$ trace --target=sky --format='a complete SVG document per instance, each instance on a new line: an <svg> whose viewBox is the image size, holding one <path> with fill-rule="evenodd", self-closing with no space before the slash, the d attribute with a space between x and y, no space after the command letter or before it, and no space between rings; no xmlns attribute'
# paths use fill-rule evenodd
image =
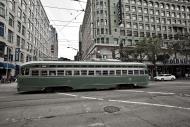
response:
<svg viewBox="0 0 190 127"><path fill-rule="evenodd" d="M83 9L85 9L87 0L81 0L81 2L77 2L76 0L41 0L47 15L50 21L50 24L54 26L56 28L58 35L58 57L64 57L73 60L77 52L79 41L79 26L82 24L84 13ZM66 48L68 47L73 47L71 48Z"/></svg>

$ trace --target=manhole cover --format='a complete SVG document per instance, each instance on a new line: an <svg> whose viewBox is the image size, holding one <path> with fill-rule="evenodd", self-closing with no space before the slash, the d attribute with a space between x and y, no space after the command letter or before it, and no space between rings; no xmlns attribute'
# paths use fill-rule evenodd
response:
<svg viewBox="0 0 190 127"><path fill-rule="evenodd" d="M113 106L106 106L105 108L104 106L104 111L110 113L112 113L120 111L120 108Z"/></svg>

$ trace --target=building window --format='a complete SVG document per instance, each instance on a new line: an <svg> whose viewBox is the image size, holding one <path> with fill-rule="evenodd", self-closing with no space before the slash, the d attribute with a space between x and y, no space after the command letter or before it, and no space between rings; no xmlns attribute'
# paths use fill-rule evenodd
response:
<svg viewBox="0 0 190 127"><path fill-rule="evenodd" d="M13 27L14 27L14 16L11 14L9 14L9 25Z"/></svg>
<svg viewBox="0 0 190 127"><path fill-rule="evenodd" d="M162 2L160 5L160 8L164 9L162 8L164 8L164 4Z"/></svg>
<svg viewBox="0 0 190 127"><path fill-rule="evenodd" d="M129 22L127 22L126 26L127 28L131 28L131 23Z"/></svg>
<svg viewBox="0 0 190 127"><path fill-rule="evenodd" d="M135 15L134 15L131 17L133 18L131 19L136 21L137 20L137 16Z"/></svg>
<svg viewBox="0 0 190 127"><path fill-rule="evenodd" d="M27 14L23 13L22 20L24 22L26 22L26 15Z"/></svg>
<svg viewBox="0 0 190 127"><path fill-rule="evenodd" d="M146 0L144 0L143 3L144 6L148 6L148 4Z"/></svg>
<svg viewBox="0 0 190 127"><path fill-rule="evenodd" d="M0 16L5 18L5 5L4 4L0 2Z"/></svg>
<svg viewBox="0 0 190 127"><path fill-rule="evenodd" d="M134 29L137 29L138 27L137 23L134 23L133 26Z"/></svg>
<svg viewBox="0 0 190 127"><path fill-rule="evenodd" d="M147 14L148 13L148 9L146 8L144 8L144 13Z"/></svg>
<svg viewBox="0 0 190 127"><path fill-rule="evenodd" d="M20 36L17 35L17 46L20 47L20 43L21 39Z"/></svg>
<svg viewBox="0 0 190 127"><path fill-rule="evenodd" d="M141 30L144 29L144 25L143 24L139 24L139 27Z"/></svg>
<svg viewBox="0 0 190 127"><path fill-rule="evenodd" d="M8 30L8 42L13 43L13 32L10 30Z"/></svg>
<svg viewBox="0 0 190 127"><path fill-rule="evenodd" d="M26 33L26 29L23 25L22 27L22 34L24 37Z"/></svg>
<svg viewBox="0 0 190 127"><path fill-rule="evenodd" d="M101 34L104 34L104 28L101 28Z"/></svg>
<svg viewBox="0 0 190 127"><path fill-rule="evenodd" d="M4 37L5 26L4 23L0 22L0 36Z"/></svg>
<svg viewBox="0 0 190 127"><path fill-rule="evenodd" d="M138 0L137 4L139 5L143 5L142 4L141 0Z"/></svg>
<svg viewBox="0 0 190 127"><path fill-rule="evenodd" d="M21 5L23 10L26 11L26 6L27 8L26 4L27 3L23 0L22 1L22 5Z"/></svg>
<svg viewBox="0 0 190 127"><path fill-rule="evenodd" d="M165 8L167 9L170 9L170 5L168 4L167 3Z"/></svg>
<svg viewBox="0 0 190 127"><path fill-rule="evenodd" d="M146 16L145 18L145 22L149 22L149 17Z"/></svg>
<svg viewBox="0 0 190 127"><path fill-rule="evenodd" d="M155 15L159 15L160 14L158 9L157 11L156 9Z"/></svg>
<svg viewBox="0 0 190 127"><path fill-rule="evenodd" d="M149 3L150 8L151 7L153 6L153 2L151 0Z"/></svg>
<svg viewBox="0 0 190 127"><path fill-rule="evenodd" d="M144 37L144 32L140 32L140 37Z"/></svg>
<svg viewBox="0 0 190 127"><path fill-rule="evenodd" d="M153 24L154 21L154 17L151 17L150 20Z"/></svg>
<svg viewBox="0 0 190 127"><path fill-rule="evenodd" d="M164 23L165 25L166 21L163 17L162 22L163 25Z"/></svg>
<svg viewBox="0 0 190 127"><path fill-rule="evenodd" d="M133 31L134 37L138 37L138 31L134 31L134 33Z"/></svg>
<svg viewBox="0 0 190 127"><path fill-rule="evenodd" d="M155 4L156 9L157 8L159 7L159 3L157 1Z"/></svg>
<svg viewBox="0 0 190 127"><path fill-rule="evenodd" d="M158 18L156 18L156 23L160 23L160 19Z"/></svg>
<svg viewBox="0 0 190 127"><path fill-rule="evenodd" d="M22 49L25 49L25 41L26 40L22 39L21 46Z"/></svg>
<svg viewBox="0 0 190 127"><path fill-rule="evenodd" d="M139 16L138 19L139 21L143 21L143 16Z"/></svg>
<svg viewBox="0 0 190 127"><path fill-rule="evenodd" d="M106 43L109 44L109 38L106 38Z"/></svg>
<svg viewBox="0 0 190 127"><path fill-rule="evenodd" d="M20 20L22 16L22 11L19 7L18 10L17 15Z"/></svg>
<svg viewBox="0 0 190 127"><path fill-rule="evenodd" d="M142 8L140 6L138 9L138 13L142 13Z"/></svg>
<svg viewBox="0 0 190 127"><path fill-rule="evenodd" d="M126 16L126 19L131 19L130 15L128 13Z"/></svg>
<svg viewBox="0 0 190 127"><path fill-rule="evenodd" d="M170 17L170 12L166 12L166 16L169 17Z"/></svg>
<svg viewBox="0 0 190 127"><path fill-rule="evenodd" d="M175 5L172 5L171 8L171 10L175 10Z"/></svg>
<svg viewBox="0 0 190 127"><path fill-rule="evenodd" d="M149 30L150 28L148 24L146 24L146 30Z"/></svg>
<svg viewBox="0 0 190 127"><path fill-rule="evenodd" d="M104 38L101 38L101 43L104 44Z"/></svg>
<svg viewBox="0 0 190 127"><path fill-rule="evenodd" d="M155 26L153 24L151 27L151 30L155 31L153 30L155 30Z"/></svg>
<svg viewBox="0 0 190 127"><path fill-rule="evenodd" d="M136 12L136 7L132 7L132 12Z"/></svg>
<svg viewBox="0 0 190 127"><path fill-rule="evenodd" d="M18 20L17 22L17 30L20 34L21 32L21 24Z"/></svg>
<svg viewBox="0 0 190 127"><path fill-rule="evenodd" d="M149 9L151 10L149 11L152 16L154 14L154 10L153 9Z"/></svg>
<svg viewBox="0 0 190 127"><path fill-rule="evenodd" d="M14 11L15 7L15 1L13 0L9 0L8 2L8 6L10 10Z"/></svg>

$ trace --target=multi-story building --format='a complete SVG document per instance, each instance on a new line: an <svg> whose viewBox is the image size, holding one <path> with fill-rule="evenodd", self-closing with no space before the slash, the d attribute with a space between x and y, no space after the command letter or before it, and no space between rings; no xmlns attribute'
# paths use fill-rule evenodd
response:
<svg viewBox="0 0 190 127"><path fill-rule="evenodd" d="M19 65L24 62L31 61L42 60L48 58L57 57L57 51L58 53L57 44L58 46L57 39L57 34L55 28L52 27L44 9L40 0L1 0L0 3L0 62L1 74L4 74L5 70L9 71L17 65Z"/></svg>
<svg viewBox="0 0 190 127"><path fill-rule="evenodd" d="M145 37L152 37L157 36L163 39L163 46L167 46L169 42L176 40L175 36L180 33L183 34L190 32L190 0L88 0L82 26L80 29L80 39L81 45L82 59L100 58L105 58L112 59L114 55L114 57L119 57L119 46L122 42L124 46L129 48L134 47L137 42L141 40ZM190 74L190 63L189 58L183 63L186 67L181 70L189 71ZM179 65L182 63L174 61L169 65ZM184 59L186 57L180 56L180 59ZM171 61L173 59L171 56Z"/></svg>
<svg viewBox="0 0 190 127"><path fill-rule="evenodd" d="M56 30L51 24L50 29L51 27L51 32L50 39L51 37L50 41L51 40L50 44L51 42L51 53L52 57L51 55L52 59L57 60L58 58L58 35Z"/></svg>

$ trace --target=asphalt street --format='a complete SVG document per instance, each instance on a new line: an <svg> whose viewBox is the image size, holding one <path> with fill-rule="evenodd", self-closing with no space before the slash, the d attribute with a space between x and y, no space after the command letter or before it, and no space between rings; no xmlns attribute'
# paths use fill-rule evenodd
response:
<svg viewBox="0 0 190 127"><path fill-rule="evenodd" d="M94 91L74 91L70 92L48 93L31 93L19 94L16 90L16 83L8 84L0 84L0 127L190 127L190 80L178 80L172 81L150 82L148 88L119 89Z"/></svg>

